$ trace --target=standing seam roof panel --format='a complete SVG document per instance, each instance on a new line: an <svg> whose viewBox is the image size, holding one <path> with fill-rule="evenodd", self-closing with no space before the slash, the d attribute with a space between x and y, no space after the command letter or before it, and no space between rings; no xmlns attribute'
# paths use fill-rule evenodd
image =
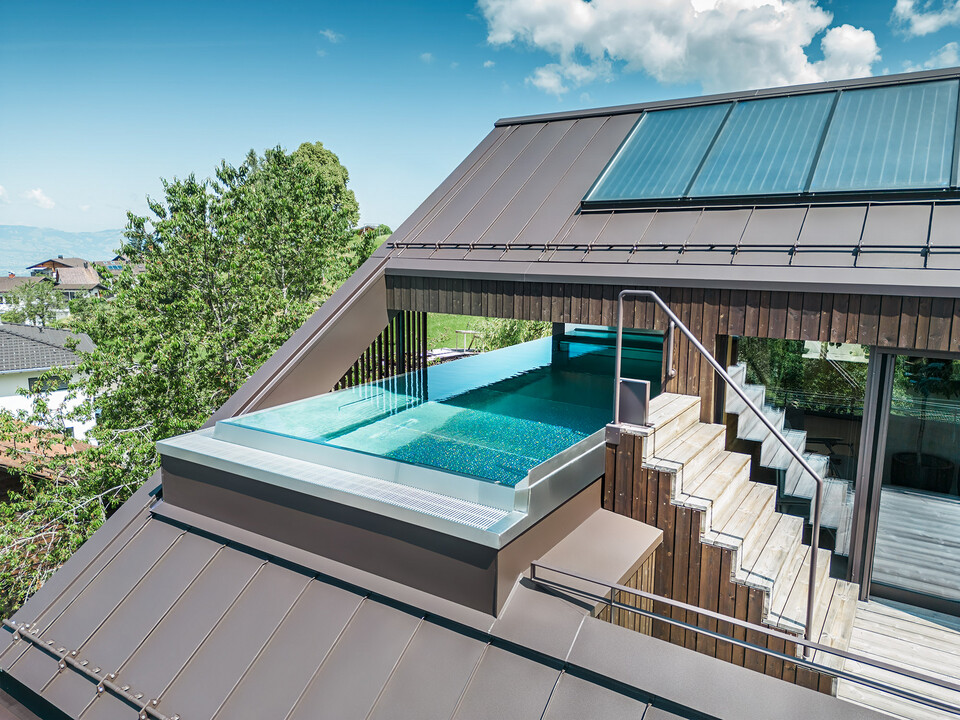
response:
<svg viewBox="0 0 960 720"><path fill-rule="evenodd" d="M516 244L542 245L556 241L559 233L569 218L578 208L579 202L609 158L636 120L637 115L623 115L608 118L605 122L536 211L515 240Z"/></svg>
<svg viewBox="0 0 960 720"><path fill-rule="evenodd" d="M287 717L291 720L317 720L324 718L339 720L346 718L365 718L373 707L421 622L421 618L371 600L365 600L318 670L292 712Z"/></svg>
<svg viewBox="0 0 960 720"><path fill-rule="evenodd" d="M42 634L43 638L72 651L81 646L111 614L183 532L176 528L149 523L80 594L74 602ZM39 649L31 648L6 670L18 680L28 686L43 689L58 672L57 661Z"/></svg>
<svg viewBox="0 0 960 720"><path fill-rule="evenodd" d="M446 237L442 239L442 243L474 243L487 231L503 210L537 171L541 165L554 151L574 125L574 120L565 122L551 123L544 126L503 173L474 205L456 228Z"/></svg>
<svg viewBox="0 0 960 720"><path fill-rule="evenodd" d="M426 620L418 629L369 716L369 720L405 720L409 718L420 720L449 720L474 672L487 645L484 641L442 627Z"/></svg>
<svg viewBox="0 0 960 720"><path fill-rule="evenodd" d="M238 681L238 685L215 716L216 720L262 720L266 718L282 718L287 716L315 673L361 605L364 597L319 580L313 580L282 621L274 634Z"/></svg>
<svg viewBox="0 0 960 720"><path fill-rule="evenodd" d="M150 698L160 697L227 612L263 565L265 561L226 546L216 556L156 627L146 629L146 637L133 656L118 669L116 682L130 686ZM98 702L94 702L83 715L84 720L106 720Z"/></svg>
<svg viewBox="0 0 960 720"><path fill-rule="evenodd" d="M511 132L509 127L499 127L491 131L478 145L432 193L418 207L393 233L399 241L408 235L412 236L419 232L426 221L437 213L442 206L442 201L450 196L471 178L473 174L491 152Z"/></svg>
<svg viewBox="0 0 960 720"><path fill-rule="evenodd" d="M515 241L539 206L543 204L565 176L580 155L604 124L604 119L600 118L578 120L524 185L502 210L499 215L479 239L480 243L500 243L508 245Z"/></svg>
<svg viewBox="0 0 960 720"><path fill-rule="evenodd" d="M216 554L222 546L208 539L189 533L180 537L173 546L150 570L144 578L110 617L78 650L78 658L114 672L134 654L150 628L156 625ZM95 696L95 688L89 679L73 672L63 672L58 674L43 692L43 696L71 716L79 716Z"/></svg>
<svg viewBox="0 0 960 720"><path fill-rule="evenodd" d="M458 187L447 203L418 232L403 239L404 243L423 243L434 244L442 241L456 228L523 151L544 126L540 125L525 125L512 128L509 134L485 160L472 175L469 182Z"/></svg>
<svg viewBox="0 0 960 720"><path fill-rule="evenodd" d="M158 708L167 715L178 714L184 718L210 718L216 713L240 678L310 582L309 576L272 564L267 564L262 568L164 693Z"/></svg>

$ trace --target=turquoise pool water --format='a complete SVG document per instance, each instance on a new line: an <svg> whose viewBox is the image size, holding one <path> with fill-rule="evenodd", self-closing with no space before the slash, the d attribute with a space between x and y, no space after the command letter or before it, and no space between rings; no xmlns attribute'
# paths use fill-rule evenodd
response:
<svg viewBox="0 0 960 720"><path fill-rule="evenodd" d="M613 336L605 330L578 329L570 332L557 344L549 338L461 359L417 372L284 405L221 422L231 425L424 466L511 486L523 479L532 468L605 426L612 419L613 366ZM652 379L652 394L658 394L662 347L662 336L635 334L625 340L624 376Z"/></svg>

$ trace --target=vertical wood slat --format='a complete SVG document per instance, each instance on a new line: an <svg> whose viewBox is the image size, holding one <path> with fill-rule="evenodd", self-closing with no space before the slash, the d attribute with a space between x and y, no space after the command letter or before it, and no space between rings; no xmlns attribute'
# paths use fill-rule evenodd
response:
<svg viewBox="0 0 960 720"><path fill-rule="evenodd" d="M342 389L387 378L406 371L422 371L426 368L427 342L427 313L416 311L402 311L395 314L387 326L360 355L339 381L334 385L333 389Z"/></svg>
<svg viewBox="0 0 960 720"><path fill-rule="evenodd" d="M883 296L881 300L877 344L884 347L897 347L900 335L900 327L902 304L901 298L896 296Z"/></svg>
<svg viewBox="0 0 960 720"><path fill-rule="evenodd" d="M819 340L822 298L819 293L808 292L803 294L799 335L800 340Z"/></svg>

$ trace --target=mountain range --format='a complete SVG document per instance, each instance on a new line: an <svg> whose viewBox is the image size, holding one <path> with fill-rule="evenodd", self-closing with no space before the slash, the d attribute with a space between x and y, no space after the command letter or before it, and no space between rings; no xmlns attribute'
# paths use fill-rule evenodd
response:
<svg viewBox="0 0 960 720"><path fill-rule="evenodd" d="M116 255L116 251L123 243L123 231L119 229L90 232L72 232L53 229L14 225L0 225L0 274L5 275L10 272L20 275L29 275L28 267L44 260L61 255L65 257L80 257L91 261L111 259Z"/></svg>

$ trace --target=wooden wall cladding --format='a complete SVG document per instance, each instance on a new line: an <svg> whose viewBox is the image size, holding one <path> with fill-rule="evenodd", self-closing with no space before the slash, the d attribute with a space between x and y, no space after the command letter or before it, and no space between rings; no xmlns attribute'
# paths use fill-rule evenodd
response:
<svg viewBox="0 0 960 720"><path fill-rule="evenodd" d="M598 618L647 635L652 634L653 620L649 617L625 609L615 608L601 603L594 608L594 615ZM640 567L632 576L621 580L620 585L650 593L654 592L654 580L657 563L657 554L660 550L656 550ZM653 602L623 591L616 591L614 601L628 606L641 608L647 611L653 611Z"/></svg>
<svg viewBox="0 0 960 720"><path fill-rule="evenodd" d="M351 387L405 373L409 371L425 369L427 358L427 314L423 312L401 311L395 314L388 325L333 388L335 390Z"/></svg>
<svg viewBox="0 0 960 720"><path fill-rule="evenodd" d="M732 582L732 551L700 543L701 512L676 506L670 502L671 474L643 468L639 438L623 433L618 446L608 445L602 496L603 507L659 528L663 531L663 545L657 550L653 572L653 593L756 624L760 623L764 600L762 591ZM828 694L834 692L834 678L820 675L782 660L661 621L651 623L649 635L760 672ZM789 655L794 655L796 648L794 644L754 631L749 631L697 614L654 601L653 612Z"/></svg>

